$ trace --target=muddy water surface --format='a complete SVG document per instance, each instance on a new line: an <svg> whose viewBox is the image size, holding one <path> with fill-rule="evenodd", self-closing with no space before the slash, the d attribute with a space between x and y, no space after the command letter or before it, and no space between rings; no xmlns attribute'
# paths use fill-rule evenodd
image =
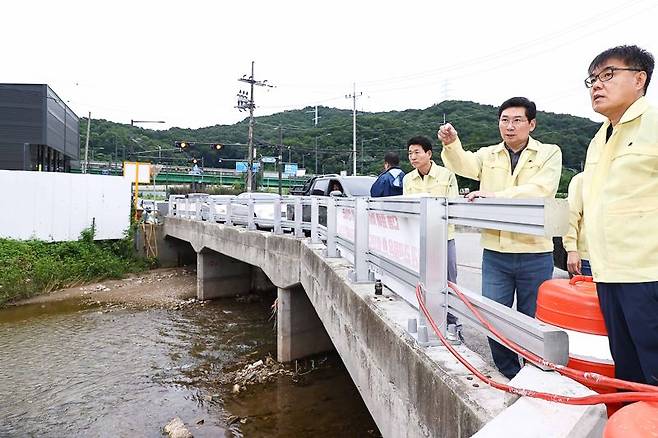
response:
<svg viewBox="0 0 658 438"><path fill-rule="evenodd" d="M375 425L339 358L335 355L321 356L298 363L298 374L278 376L273 382L249 386L238 393L233 393L233 372L276 353L276 340L267 300L249 303L229 299L202 304L194 303L178 308L131 308L117 304L91 306L79 297L63 301L32 304L0 310L0 437L62 436L162 437L162 427L175 416L180 417L196 437L239 436L269 436L290 437L313 436L379 436Z"/></svg>

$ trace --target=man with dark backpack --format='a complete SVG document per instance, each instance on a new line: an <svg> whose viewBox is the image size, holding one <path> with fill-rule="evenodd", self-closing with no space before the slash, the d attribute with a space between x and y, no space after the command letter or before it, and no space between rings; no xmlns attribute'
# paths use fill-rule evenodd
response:
<svg viewBox="0 0 658 438"><path fill-rule="evenodd" d="M399 167L399 155L395 152L387 152L384 158L384 172L381 173L373 184L370 191L371 197L383 197L401 195L403 194L403 179L405 174Z"/></svg>

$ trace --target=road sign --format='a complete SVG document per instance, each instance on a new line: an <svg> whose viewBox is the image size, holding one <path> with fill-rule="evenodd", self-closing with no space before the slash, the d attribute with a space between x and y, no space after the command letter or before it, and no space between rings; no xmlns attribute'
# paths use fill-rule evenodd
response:
<svg viewBox="0 0 658 438"><path fill-rule="evenodd" d="M288 175L295 176L296 176L298 169L298 164L286 164L285 167L284 173Z"/></svg>
<svg viewBox="0 0 658 438"><path fill-rule="evenodd" d="M124 162L123 167L123 172L124 178L129 179L133 184L137 179L139 183L150 183L151 179L151 164L144 162Z"/></svg>
<svg viewBox="0 0 658 438"><path fill-rule="evenodd" d="M241 173L246 173L248 168L248 163L246 162L236 162L235 167L236 172ZM260 165L260 163L253 163L252 170L254 172L258 172Z"/></svg>
<svg viewBox="0 0 658 438"><path fill-rule="evenodd" d="M276 163L276 158L274 157L262 157L260 161L264 163Z"/></svg>

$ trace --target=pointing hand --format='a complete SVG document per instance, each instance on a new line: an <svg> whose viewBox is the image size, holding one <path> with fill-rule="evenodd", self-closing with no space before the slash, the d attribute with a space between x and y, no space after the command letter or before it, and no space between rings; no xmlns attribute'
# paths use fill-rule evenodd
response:
<svg viewBox="0 0 658 438"><path fill-rule="evenodd" d="M444 145L452 143L457 140L458 135L456 130L450 123L446 123L439 128L438 133L438 137Z"/></svg>

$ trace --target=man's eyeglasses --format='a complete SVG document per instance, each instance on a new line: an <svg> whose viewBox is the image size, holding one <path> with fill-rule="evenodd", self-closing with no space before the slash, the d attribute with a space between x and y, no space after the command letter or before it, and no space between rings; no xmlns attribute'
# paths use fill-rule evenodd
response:
<svg viewBox="0 0 658 438"><path fill-rule="evenodd" d="M593 74L584 80L585 86L591 89L598 79L602 82L610 81L614 76L614 71L635 71L637 72L644 70L635 68L630 68L612 67L610 66L605 68L600 72L596 75Z"/></svg>
<svg viewBox="0 0 658 438"><path fill-rule="evenodd" d="M519 126L527 121L527 119L519 117L512 118L512 119L505 117L501 117L499 120L499 124L503 126L506 126L510 124L515 127Z"/></svg>

